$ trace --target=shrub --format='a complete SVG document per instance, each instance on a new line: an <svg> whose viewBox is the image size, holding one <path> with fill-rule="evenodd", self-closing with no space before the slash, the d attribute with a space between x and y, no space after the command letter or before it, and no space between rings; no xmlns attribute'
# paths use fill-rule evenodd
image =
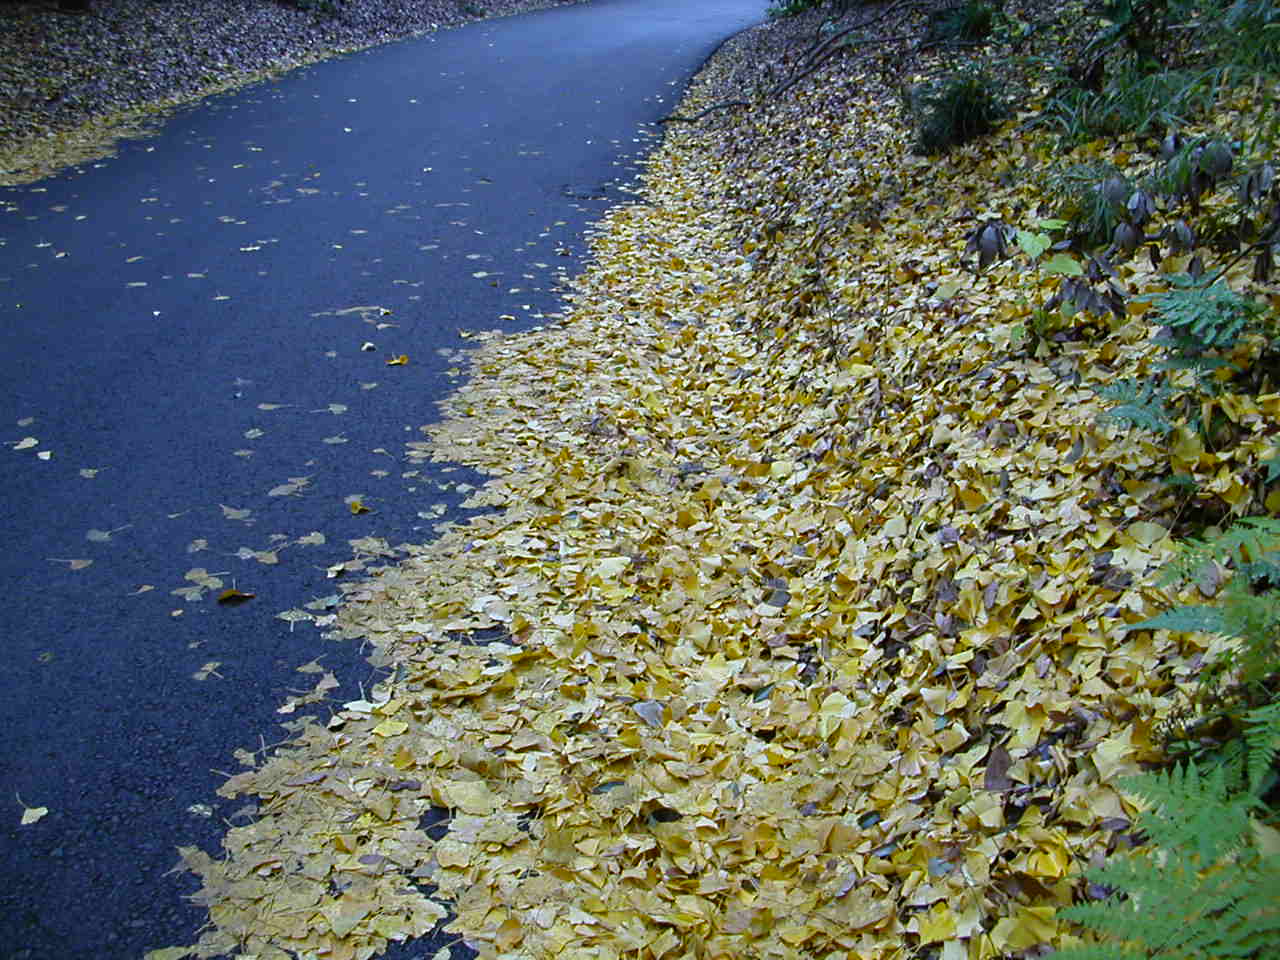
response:
<svg viewBox="0 0 1280 960"><path fill-rule="evenodd" d="M997 96L995 84L987 73L980 69L967 69L945 76L934 83L921 85L905 91L906 108L916 129L915 149L920 153L937 154L989 134L1007 114L1007 107Z"/></svg>
<svg viewBox="0 0 1280 960"><path fill-rule="evenodd" d="M1203 113L1212 106L1226 77L1221 69L1197 70L1170 70L1153 73L1143 72L1131 59L1098 91L1072 85L1047 102L1039 122L1042 126L1056 130L1068 144L1095 137L1116 137L1129 134L1157 135L1170 128L1181 126L1187 119Z"/></svg>
<svg viewBox="0 0 1280 960"><path fill-rule="evenodd" d="M1122 172L1112 164L1099 162L1070 165L1050 174L1047 183L1049 196L1053 198L1055 216L1070 222L1072 237L1086 248L1101 247L1110 241L1116 228L1122 220L1121 211L1131 192L1132 186Z"/></svg>
<svg viewBox="0 0 1280 960"><path fill-rule="evenodd" d="M1280 71L1280 6L1273 0L1234 0L1226 8L1217 22L1214 40L1219 57L1248 71Z"/></svg>
<svg viewBox="0 0 1280 960"><path fill-rule="evenodd" d="M768 8L768 16L773 19L798 15L821 6L824 0L779 0Z"/></svg>
<svg viewBox="0 0 1280 960"><path fill-rule="evenodd" d="M976 43L986 39L992 32L996 13L993 7L978 0L969 0L961 5L942 9L931 14L925 44L969 42Z"/></svg>

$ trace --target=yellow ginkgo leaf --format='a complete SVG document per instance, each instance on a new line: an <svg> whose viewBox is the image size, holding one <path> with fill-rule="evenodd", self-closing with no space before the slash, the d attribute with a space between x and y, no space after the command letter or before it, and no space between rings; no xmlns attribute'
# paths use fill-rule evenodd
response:
<svg viewBox="0 0 1280 960"><path fill-rule="evenodd" d="M371 512L370 508L364 505L360 500L356 499L349 502L349 509L352 515L358 515Z"/></svg>
<svg viewBox="0 0 1280 960"><path fill-rule="evenodd" d="M403 354L389 358L386 362L387 365L407 365L409 361L409 356L404 354Z"/></svg>
<svg viewBox="0 0 1280 960"><path fill-rule="evenodd" d="M21 819L21 825L26 826L31 825L37 822L47 815L49 811L47 807L42 806L38 807L25 807Z"/></svg>

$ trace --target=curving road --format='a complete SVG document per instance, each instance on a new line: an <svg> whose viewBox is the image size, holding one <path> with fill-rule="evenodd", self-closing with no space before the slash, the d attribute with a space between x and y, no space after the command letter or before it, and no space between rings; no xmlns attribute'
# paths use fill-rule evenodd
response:
<svg viewBox="0 0 1280 960"><path fill-rule="evenodd" d="M342 683L332 696L352 700L377 674L355 649L327 639L300 615L324 617L333 566L350 560L355 539L375 563L376 543L424 542L440 521L460 518L470 476L446 466L406 463L403 447L455 382L461 329L525 329L557 307L556 272L576 268L586 226L616 201L687 79L724 38L763 17L762 0L599 0L471 26L326 62L179 113L157 137L124 145L118 156L31 186L0 189L0 513L2 525L0 634L0 956L17 960L114 960L193 940L205 914L185 901L197 883L174 867L178 845L214 850L239 803L214 795L238 748L253 750L284 737L276 707L316 679L295 669L316 659ZM393 947L390 958L431 957L436 947L421 942ZM237 606L216 601L228 587L255 595Z"/></svg>

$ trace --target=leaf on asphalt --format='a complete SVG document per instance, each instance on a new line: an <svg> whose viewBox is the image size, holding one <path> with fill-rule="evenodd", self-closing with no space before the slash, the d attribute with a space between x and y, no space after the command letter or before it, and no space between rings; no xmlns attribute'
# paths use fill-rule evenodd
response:
<svg viewBox="0 0 1280 960"><path fill-rule="evenodd" d="M371 512L370 508L365 505L360 499L352 499L347 502L349 510L352 515L358 515Z"/></svg>
<svg viewBox="0 0 1280 960"><path fill-rule="evenodd" d="M191 675L193 679L200 681L207 680L210 676L214 676L220 679L226 679L219 673L217 668L222 665L220 661L210 661L199 667L201 668Z"/></svg>
<svg viewBox="0 0 1280 960"><path fill-rule="evenodd" d="M323 545L327 541L325 536L322 532L314 531L296 539L296 543L300 545Z"/></svg>
<svg viewBox="0 0 1280 960"><path fill-rule="evenodd" d="M235 588L229 588L224 590L218 595L217 602L222 605L235 606L254 598L256 594L247 592L243 592Z"/></svg>
<svg viewBox="0 0 1280 960"><path fill-rule="evenodd" d="M409 361L409 356L402 354L386 359L386 365L407 365Z"/></svg>
<svg viewBox="0 0 1280 960"><path fill-rule="evenodd" d="M48 558L50 562L63 563L67 565L69 570L82 570L93 564L93 560L88 558Z"/></svg>
<svg viewBox="0 0 1280 960"><path fill-rule="evenodd" d="M220 504L224 519L251 522L252 510L247 508L235 508Z"/></svg>
<svg viewBox="0 0 1280 960"><path fill-rule="evenodd" d="M309 485L310 477L290 477L287 482L278 485L270 489L267 495L272 497L291 496L299 495L301 491Z"/></svg>
<svg viewBox="0 0 1280 960"><path fill-rule="evenodd" d="M119 527L109 530L92 529L87 532L86 539L92 542L105 543L111 541L114 534L129 528L133 524L126 524Z"/></svg>

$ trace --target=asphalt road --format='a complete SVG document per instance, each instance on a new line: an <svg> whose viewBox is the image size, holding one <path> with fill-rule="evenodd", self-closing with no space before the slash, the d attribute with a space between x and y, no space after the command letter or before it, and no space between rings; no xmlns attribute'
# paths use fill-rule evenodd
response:
<svg viewBox="0 0 1280 960"><path fill-rule="evenodd" d="M425 542L438 521L461 518L467 472L406 463L403 444L436 415L436 402L455 385L461 330L526 329L557 308L556 271L577 269L586 226L617 201L687 79L725 37L763 18L763 0L596 0L588 4L471 26L326 62L181 112L155 138L126 144L118 156L27 187L0 189L0 512L4 533L0 564L0 957L48 960L138 958L149 949L193 942L205 914L185 900L198 884L175 866L178 845L216 849L237 801L218 799L214 790L237 765L231 751L282 739L276 707L311 680L295 668L317 658L342 681L335 700L353 699L377 674L352 645L326 639L315 625L277 617L335 593L326 568L352 558L351 539ZM388 957L431 957L432 944L395 945ZM215 600L229 586L256 596L235 607ZM23 826L24 806L49 812ZM351 497L371 510L354 516Z"/></svg>

